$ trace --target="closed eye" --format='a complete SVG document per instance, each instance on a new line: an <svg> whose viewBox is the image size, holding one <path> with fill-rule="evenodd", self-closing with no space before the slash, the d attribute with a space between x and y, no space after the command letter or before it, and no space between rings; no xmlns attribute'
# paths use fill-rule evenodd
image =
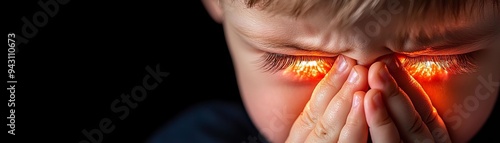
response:
<svg viewBox="0 0 500 143"><path fill-rule="evenodd" d="M280 54L272 53L267 53L258 61L260 68L266 72L277 73L275 72L281 71L285 74L291 74L300 79L316 79L321 78L329 71L333 64L334 58L330 57L308 56L297 56Z"/></svg>
<svg viewBox="0 0 500 143"><path fill-rule="evenodd" d="M478 68L474 61L475 61L471 54L467 53L468 54L450 55L428 56L423 56L411 57L403 55L399 55L399 59L403 66L414 78L419 79L429 80L440 79L444 79L448 77L448 75L454 75L467 74L475 72Z"/></svg>
<svg viewBox="0 0 500 143"><path fill-rule="evenodd" d="M475 72L478 68L473 57L472 58L471 53L466 53L468 54L429 56L420 56L412 57L401 54L398 57L403 67L415 78L421 80L430 80L445 79L450 75L456 75L467 74ZM292 74L301 79L313 79L322 78L331 68L334 62L334 58L330 57L308 56L298 56L281 54L271 53L265 53L258 62L261 69L266 72L276 73L281 71L284 74Z"/></svg>

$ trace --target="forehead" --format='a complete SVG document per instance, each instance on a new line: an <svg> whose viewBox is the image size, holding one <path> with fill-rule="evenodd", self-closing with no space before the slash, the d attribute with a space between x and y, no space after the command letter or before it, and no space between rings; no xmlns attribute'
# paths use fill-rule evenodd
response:
<svg viewBox="0 0 500 143"><path fill-rule="evenodd" d="M406 12L405 16L415 20L412 22L424 20L428 21L430 18L441 21L448 21L456 19L461 16L478 17L482 15L485 11L485 9L495 9L496 13L498 13L498 8L500 5L498 0L460 0L444 1L422 0L245 0L244 4L248 7L258 9L274 15L281 15L298 18L303 17L307 17L313 14L323 14L324 18L333 20L345 24L351 24L365 17L368 17L378 11L385 9L401 10Z"/></svg>
<svg viewBox="0 0 500 143"><path fill-rule="evenodd" d="M324 46L329 43L342 43L347 44L360 42L351 40L356 38L348 37L341 33L345 30L351 32L357 28L361 31L368 35L375 35L381 37L416 39L420 41L429 41L433 39L443 39L448 38L442 35L459 34L471 35L484 33L478 33L468 34L472 31L488 31L498 23L498 2L490 1L463 1L457 0L461 3L436 3L417 1L414 3L408 3L414 1L405 1L389 0L377 3L353 0L337 3L340 1L320 0L301 1L297 0L277 0L265 2L263 1L250 5L241 1L236 0L229 4L233 6L229 10L234 10L227 14L238 18L232 19L238 29L244 31L240 33L263 39L277 41L288 38L287 42L297 39L296 42L306 41L313 47ZM386 29L379 29L381 35L374 34L370 30L374 31L374 23ZM326 39L336 39L331 37L344 37L331 42ZM375 41L381 40L371 38Z"/></svg>
<svg viewBox="0 0 500 143"><path fill-rule="evenodd" d="M350 26L360 22L367 22L374 19L380 22L384 20L393 22L395 16L401 17L398 22L401 28L407 28L423 30L438 31L446 28L452 26L452 27L469 24L471 22L482 21L486 21L499 18L499 12L500 2L496 0L464 0L442 1L414 0L388 0L376 1L354 0L231 0L232 4L240 5L240 8L249 10L258 11L258 16L270 19L278 17L293 19L297 21L307 21L316 18L315 22L321 21L339 29L352 29ZM417 33L425 34L429 32L422 31Z"/></svg>

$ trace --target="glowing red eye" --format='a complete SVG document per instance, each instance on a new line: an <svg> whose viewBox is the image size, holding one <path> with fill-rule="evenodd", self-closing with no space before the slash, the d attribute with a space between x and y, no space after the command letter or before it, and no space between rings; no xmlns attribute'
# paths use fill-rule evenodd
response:
<svg viewBox="0 0 500 143"><path fill-rule="evenodd" d="M286 68L283 74L287 74L292 73L297 78L302 80L307 79L319 79L323 77L328 71L331 67L332 66L325 61L321 60L308 60L306 61L298 61Z"/></svg>
<svg viewBox="0 0 500 143"><path fill-rule="evenodd" d="M431 60L411 61L411 62L404 58L399 58L401 62L405 68L409 73L411 75L416 79L419 80L431 81L432 80L438 80L446 79L448 76L449 71L447 70L449 67L449 62L447 61L435 61Z"/></svg>
<svg viewBox="0 0 500 143"><path fill-rule="evenodd" d="M448 71L442 67L441 63L439 63L431 61L428 61L424 62L420 62L422 63L412 65L408 67L406 67L410 74L416 78L431 80L434 78L440 78L445 77L448 73Z"/></svg>

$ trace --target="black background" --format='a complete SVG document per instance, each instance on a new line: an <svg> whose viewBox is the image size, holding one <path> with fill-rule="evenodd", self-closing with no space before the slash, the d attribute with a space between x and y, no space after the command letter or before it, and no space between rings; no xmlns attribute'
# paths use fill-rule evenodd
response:
<svg viewBox="0 0 500 143"><path fill-rule="evenodd" d="M99 127L99 122L104 118L109 118L116 128L110 133L104 134L102 142L144 142L162 125L181 111L194 104L209 100L239 100L239 96L230 56L225 44L224 37L221 25L213 21L208 15L200 1L95 1L82 1L72 0L64 6L60 4L57 14L53 17L49 17L46 25L38 28L36 36L28 39L28 43L19 44L16 59L16 108L16 136L8 136L16 142L40 141L45 142L77 142L86 139L81 130L90 131ZM143 77L149 74L144 68L149 65L153 69L159 64L161 71L170 73L157 88L148 92L144 101L138 102L137 108L130 110L130 114L123 120L118 119L123 113L111 112L111 103L123 94L130 94L133 87L142 85ZM22 36L23 16L33 22L33 14L44 10L38 5L38 1L15 0L4 5L6 11L2 21L5 38L8 32ZM3 119L2 132L7 130L7 120ZM2 117L7 117L8 111L4 109ZM9 99L4 96L4 104Z"/></svg>
<svg viewBox="0 0 500 143"><path fill-rule="evenodd" d="M144 142L159 128L182 111L194 104L209 100L225 100L236 101L240 100L230 55L225 43L221 25L212 21L199 0L163 1L142 0L136 2L112 0L105 1L89 0L72 0L64 5L59 5L59 10L54 17L49 17L46 25L38 28L38 32L35 37L29 38L29 42L20 44L16 58L16 108L16 136L10 136L6 138L14 142L79 142L86 139L81 131L99 128L99 121L108 117L116 128L110 133L104 134L102 142ZM143 77L149 74L144 67L149 66L154 69L159 64L161 71L170 73L157 88L148 92L144 101L138 102L137 108L131 109L129 115L122 121L118 117L123 114L113 112L110 107L113 100L121 99L120 94L129 94L134 87L142 85ZM43 10L35 0L8 0L3 2L2 34L15 33L22 37L23 17L33 22L33 14ZM495 115L489 121L476 140L499 138L495 135L487 136L486 132L496 130L500 127L496 122L499 118ZM2 132L9 129L5 125L9 120L3 119ZM2 117L7 117L9 108L3 108ZM9 97L4 96L4 107ZM494 113L499 113L498 106ZM44 2L54 0L40 0Z"/></svg>

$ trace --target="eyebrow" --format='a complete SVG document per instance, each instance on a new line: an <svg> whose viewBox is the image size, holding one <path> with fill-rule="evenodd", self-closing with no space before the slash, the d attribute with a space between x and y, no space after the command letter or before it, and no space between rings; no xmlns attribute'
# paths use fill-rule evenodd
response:
<svg viewBox="0 0 500 143"><path fill-rule="evenodd" d="M260 47L274 49L285 50L290 49L304 51L312 52L315 51L319 51L318 49L311 46L308 46L304 44L296 43L286 42L282 40L279 40L279 42L267 40L257 40L260 42L256 42L260 45L264 45L262 46L257 46Z"/></svg>
<svg viewBox="0 0 500 143"><path fill-rule="evenodd" d="M414 39L410 39L404 40L399 47L395 47L395 52L410 54L428 54L439 53L441 54L451 50L456 51L464 51L478 49L482 48L479 43L490 40L495 37L495 35L499 34L499 29L489 29L494 27L489 28L483 28L482 30L472 29L467 31L461 30L456 30L448 31L444 33L439 36L420 36ZM340 51L324 51L316 47L307 45L307 44L287 42L279 39L279 42L265 40L265 42L258 42L261 44L265 45L264 47L276 49L284 49L282 50L291 49L312 52L335 53L342 52Z"/></svg>
<svg viewBox="0 0 500 143"><path fill-rule="evenodd" d="M263 46L271 49L284 50L291 50L302 51L308 53L320 53L330 55L335 55L341 52L341 50L337 48L333 49L328 49L330 50L326 51L323 49L319 48L316 46L314 46L298 42L292 42L284 40L279 40L278 42L265 40L265 42L261 42L260 44L265 45Z"/></svg>
<svg viewBox="0 0 500 143"><path fill-rule="evenodd" d="M408 44L404 49L409 53L437 53L437 52L441 53L445 51L455 50L472 49L478 49L483 47L478 47L482 42L490 40L498 34L499 34L499 29L493 24L486 26L482 26L478 28L476 27L472 28L451 30L440 34L440 36L420 36L412 40L414 40L413 44ZM411 47L406 47L409 45Z"/></svg>
<svg viewBox="0 0 500 143"><path fill-rule="evenodd" d="M475 23L471 23L464 27L439 31L426 29L430 31L431 36L418 35L411 39L401 36L400 39L395 39L395 44L390 47L391 50L398 53L409 54L418 54L435 55L467 53L484 48L488 40L492 40L496 35L500 34L500 28L495 23L499 21L500 19L493 19L493 21ZM327 50L323 50L315 45L294 41L287 40L282 37L274 37L277 35L270 37L266 36L262 37L259 33L248 32L253 30L243 28L236 28L238 32L239 32L247 37L258 44L256 47L275 50L281 50L285 51L289 50L293 50L305 52L309 52L329 54L337 54L349 49L341 48L331 48ZM341 43L342 47L357 44L348 40L347 43Z"/></svg>
<svg viewBox="0 0 500 143"><path fill-rule="evenodd" d="M279 37L275 35L273 36L264 36L260 33L255 33L255 31L253 31L245 27L241 27L239 28L235 28L236 32L237 32L243 36L246 37L245 39L250 41L245 41L246 43L251 45L257 48L264 49L272 50L285 51L291 50L300 51L307 53L316 53L330 55L335 54L335 52L329 51L322 51L315 47L316 46L311 46L303 43L297 42L293 42L289 40L283 39L283 37Z"/></svg>

